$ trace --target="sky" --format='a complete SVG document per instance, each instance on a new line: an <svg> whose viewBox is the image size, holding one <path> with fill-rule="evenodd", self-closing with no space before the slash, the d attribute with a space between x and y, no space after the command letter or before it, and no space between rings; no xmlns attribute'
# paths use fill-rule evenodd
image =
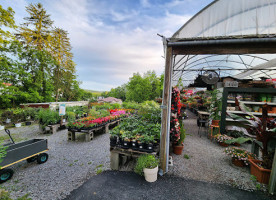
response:
<svg viewBox="0 0 276 200"><path fill-rule="evenodd" d="M194 15L207 5L213 0L39 0L1 0L1 4L3 8L12 7L15 12L15 20L18 26L24 22L23 18L28 15L24 8L30 3L42 3L47 12L51 17L54 22L54 27L58 27L68 31L74 57L78 79L81 83L81 88L85 89L101 91L107 91L128 82L129 78L135 73L143 74L149 70L154 70L159 76L164 70L164 55L161 37L157 36L157 33L169 38L186 22Z"/></svg>

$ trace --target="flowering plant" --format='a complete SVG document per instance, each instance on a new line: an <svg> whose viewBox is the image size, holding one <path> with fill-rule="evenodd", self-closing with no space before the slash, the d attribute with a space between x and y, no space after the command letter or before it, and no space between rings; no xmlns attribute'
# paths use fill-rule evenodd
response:
<svg viewBox="0 0 276 200"><path fill-rule="evenodd" d="M248 159L256 159L256 155L245 150L237 147L229 147L224 150L225 155L226 154L229 155L234 159L235 159L239 160L244 161L244 162L247 166L249 164Z"/></svg>
<svg viewBox="0 0 276 200"><path fill-rule="evenodd" d="M225 141L233 139L233 138L227 135L223 134L218 134L214 136L215 140L218 142L225 142Z"/></svg>

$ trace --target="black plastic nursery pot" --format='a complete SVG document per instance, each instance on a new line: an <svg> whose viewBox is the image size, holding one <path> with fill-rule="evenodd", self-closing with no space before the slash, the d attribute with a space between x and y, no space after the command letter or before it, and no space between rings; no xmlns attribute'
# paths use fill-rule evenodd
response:
<svg viewBox="0 0 276 200"><path fill-rule="evenodd" d="M129 149L131 146L131 142L126 140L123 140L122 143L122 148L127 149Z"/></svg>
<svg viewBox="0 0 276 200"><path fill-rule="evenodd" d="M138 150L138 143L135 141L131 141L131 148L134 150Z"/></svg>
<svg viewBox="0 0 276 200"><path fill-rule="evenodd" d="M25 125L28 126L32 124L31 122L25 122Z"/></svg>
<svg viewBox="0 0 276 200"><path fill-rule="evenodd" d="M110 145L111 147L115 147L117 144L117 137L115 136L111 137L110 138Z"/></svg>

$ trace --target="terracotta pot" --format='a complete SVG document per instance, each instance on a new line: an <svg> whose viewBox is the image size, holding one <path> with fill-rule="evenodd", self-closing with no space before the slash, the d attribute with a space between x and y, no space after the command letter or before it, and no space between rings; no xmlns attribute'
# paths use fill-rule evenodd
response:
<svg viewBox="0 0 276 200"><path fill-rule="evenodd" d="M219 142L219 145L224 147L228 147L229 145L223 142Z"/></svg>
<svg viewBox="0 0 276 200"><path fill-rule="evenodd" d="M232 163L236 166L240 167L244 167L245 165L244 161L233 158L232 159Z"/></svg>
<svg viewBox="0 0 276 200"><path fill-rule="evenodd" d="M215 126L219 126L219 124L220 120L212 120L212 125Z"/></svg>
<svg viewBox="0 0 276 200"><path fill-rule="evenodd" d="M174 145L176 146L173 146L173 153L177 155L181 155L184 147L184 145L178 146Z"/></svg>
<svg viewBox="0 0 276 200"><path fill-rule="evenodd" d="M250 169L251 175L254 175L256 177L257 181L261 183L268 184L269 182L271 171L272 170L262 168L257 165L258 163L262 163L261 162L260 160L250 159L249 160L249 161L251 165L250 164Z"/></svg>

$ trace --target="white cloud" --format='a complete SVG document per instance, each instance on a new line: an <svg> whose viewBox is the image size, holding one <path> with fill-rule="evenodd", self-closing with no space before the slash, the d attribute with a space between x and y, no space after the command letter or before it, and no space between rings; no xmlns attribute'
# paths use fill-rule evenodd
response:
<svg viewBox="0 0 276 200"><path fill-rule="evenodd" d="M55 26L68 30L75 57L74 59L77 65L77 72L79 79L83 82L82 87L87 89L98 90L108 90L128 81L129 77L134 73L138 72L143 73L149 70L155 70L159 75L163 70L164 60L161 56L163 55L163 45L161 39L156 33L159 33L169 37L185 23L191 17L187 15L185 16L174 14L161 5L155 9L163 9L163 15L141 14L141 11L132 9L118 9L109 5L107 1L93 0L51 0L42 2L47 11L55 22ZM15 7L16 11L20 10L20 16L22 16L22 6L27 4L24 0L20 0L20 6ZM150 7L149 1L141 0L140 3L143 7ZM24 13L25 17L28 14Z"/></svg>

